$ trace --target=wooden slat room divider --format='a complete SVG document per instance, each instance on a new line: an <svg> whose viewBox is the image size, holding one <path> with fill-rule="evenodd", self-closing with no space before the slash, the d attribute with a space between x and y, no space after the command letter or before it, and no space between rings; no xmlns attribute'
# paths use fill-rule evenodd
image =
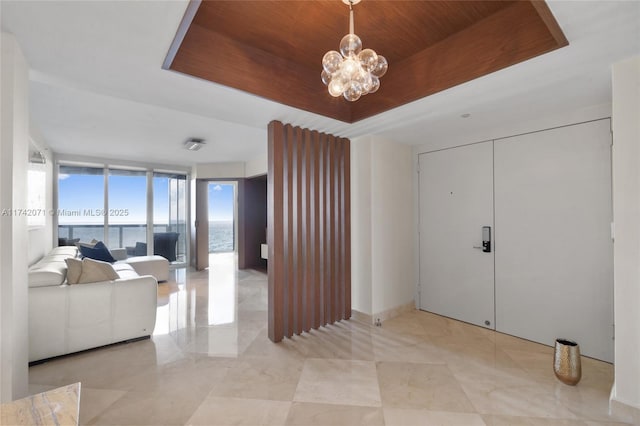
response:
<svg viewBox="0 0 640 426"><path fill-rule="evenodd" d="M268 302L268 337L275 342L309 330L351 317L350 194L350 140L273 121L268 126Z"/></svg>

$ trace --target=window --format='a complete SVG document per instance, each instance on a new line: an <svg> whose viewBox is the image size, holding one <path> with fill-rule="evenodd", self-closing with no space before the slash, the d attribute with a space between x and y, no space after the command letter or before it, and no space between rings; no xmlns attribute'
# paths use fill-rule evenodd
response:
<svg viewBox="0 0 640 426"><path fill-rule="evenodd" d="M135 247L140 243L144 244L146 249L147 237L147 181L146 170L131 170L109 169L108 190L108 246L111 248L128 247L130 251L135 251Z"/></svg>
<svg viewBox="0 0 640 426"><path fill-rule="evenodd" d="M73 240L78 239L82 241L105 240L104 227L105 222L104 213L104 168L68 166L60 166L58 177L58 237Z"/></svg>
<svg viewBox="0 0 640 426"><path fill-rule="evenodd" d="M154 239L171 238L171 235L160 235L163 234L177 234L176 255L176 262L186 262L187 208L186 200L187 182L186 175L169 173L155 172L153 176L153 194L154 204L153 209Z"/></svg>
<svg viewBox="0 0 640 426"><path fill-rule="evenodd" d="M145 255L149 253L162 255L173 263L182 264L187 262L187 174L153 172L149 170L103 166L94 166L60 165L58 179L58 239L89 241L93 239L104 241L109 248L126 248L129 256ZM148 182L152 178L151 194L149 193ZM154 200L153 204L147 203L151 196ZM152 232L152 237L148 239L147 234Z"/></svg>

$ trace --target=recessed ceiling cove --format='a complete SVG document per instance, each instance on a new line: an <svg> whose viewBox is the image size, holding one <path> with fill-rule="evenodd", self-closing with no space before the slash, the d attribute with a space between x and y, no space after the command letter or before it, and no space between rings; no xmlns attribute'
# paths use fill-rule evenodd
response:
<svg viewBox="0 0 640 426"><path fill-rule="evenodd" d="M349 9L341 0L305 1L223 1L207 0L190 3L163 67L240 90L290 106L346 122L352 123L568 45L567 39L544 1L383 1L363 0L355 6L355 33L362 39L363 45L387 57L389 68L378 91L353 102L331 96L321 80L322 58L328 50L338 50L341 38L349 32Z"/></svg>

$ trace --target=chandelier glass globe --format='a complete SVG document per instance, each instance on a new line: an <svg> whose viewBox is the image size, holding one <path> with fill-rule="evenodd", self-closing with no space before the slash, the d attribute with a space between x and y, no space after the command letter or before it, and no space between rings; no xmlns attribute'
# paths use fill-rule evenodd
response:
<svg viewBox="0 0 640 426"><path fill-rule="evenodd" d="M348 1L350 9L350 33L343 37L339 46L339 51L332 50L326 53L322 60L323 69L321 73L321 80L328 88L329 94L334 97L342 96L349 101L355 101L364 95L376 92L380 86L380 78L387 72L388 63L385 57L368 48L362 50L362 40L354 33L352 1Z"/></svg>

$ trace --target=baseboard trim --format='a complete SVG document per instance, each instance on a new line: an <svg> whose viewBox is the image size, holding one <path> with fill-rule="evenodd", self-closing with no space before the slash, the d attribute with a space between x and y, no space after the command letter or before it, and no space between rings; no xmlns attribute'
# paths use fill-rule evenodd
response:
<svg viewBox="0 0 640 426"><path fill-rule="evenodd" d="M368 314L363 313L359 311L355 310L352 309L352 314L351 319L369 325L369 324L373 324L372 316Z"/></svg>
<svg viewBox="0 0 640 426"><path fill-rule="evenodd" d="M381 322L388 320L401 315L401 314L415 310L415 301L412 300L411 302L401 305L376 313L372 316L372 320L374 324L378 322L378 320Z"/></svg>
<svg viewBox="0 0 640 426"><path fill-rule="evenodd" d="M640 408L630 405L624 403L611 398L610 402L609 407L610 414L617 419L633 424L637 424L640 425Z"/></svg>
<svg viewBox="0 0 640 426"><path fill-rule="evenodd" d="M389 309L371 315L363 313L359 311L352 309L352 319L367 324L376 325L378 321L381 323L385 321L401 315L401 314L415 310L415 302L411 300L411 302Z"/></svg>

